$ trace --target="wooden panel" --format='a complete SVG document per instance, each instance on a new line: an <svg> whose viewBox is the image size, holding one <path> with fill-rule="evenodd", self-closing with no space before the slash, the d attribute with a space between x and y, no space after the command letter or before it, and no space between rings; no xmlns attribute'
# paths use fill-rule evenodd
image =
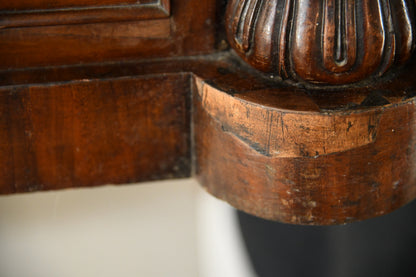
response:
<svg viewBox="0 0 416 277"><path fill-rule="evenodd" d="M112 0L100 1L92 0L50 1L46 0L38 1L30 1L21 0L17 1L7 1L0 3L0 26L5 27L46 26L51 25L74 24L101 22L137 20L163 18L169 16L170 4L170 0L165 0L159 1L155 0L151 1L140 1L140 2L129 0Z"/></svg>
<svg viewBox="0 0 416 277"><path fill-rule="evenodd" d="M63 8L86 7L92 7L114 5L126 5L135 4L143 1L131 0L15 0L13 1L4 1L0 2L0 10L14 11L25 10L49 10ZM157 3L159 1L152 0L143 2L153 3Z"/></svg>
<svg viewBox="0 0 416 277"><path fill-rule="evenodd" d="M165 40L170 36L170 21L167 19L120 23L101 23L85 25L56 26L52 26L37 28L27 28L5 29L0 32L0 54L2 62L0 67L31 63L29 64L33 65L44 64L45 62L54 63L65 63L65 61L70 60L81 62L93 62L99 59L121 58L139 52L145 52L149 57L158 55L159 51L163 51L170 46ZM45 53L52 53L46 56Z"/></svg>
<svg viewBox="0 0 416 277"><path fill-rule="evenodd" d="M0 193L7 193L55 189L77 186L91 186L111 183L116 184L158 179L190 176L189 101L189 76L185 74L170 74L150 77L113 79L104 81L88 80L65 84L55 84L26 87L3 88L0 93Z"/></svg>
<svg viewBox="0 0 416 277"><path fill-rule="evenodd" d="M171 17L151 20L66 25L52 26L7 28L0 28L0 71L12 68L34 67L56 65L93 63L108 61L123 61L135 59L146 59L153 58L204 54L213 52L215 48L216 12L216 1L206 0L197 1L189 0L172 1Z"/></svg>

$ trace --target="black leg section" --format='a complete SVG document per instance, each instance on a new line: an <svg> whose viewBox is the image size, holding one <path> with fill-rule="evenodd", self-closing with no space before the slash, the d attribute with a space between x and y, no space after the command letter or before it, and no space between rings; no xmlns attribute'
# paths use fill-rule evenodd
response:
<svg viewBox="0 0 416 277"><path fill-rule="evenodd" d="M261 219L238 211L238 217L244 240L254 267L260 277L277 276L288 277L313 276L320 277L416 277L416 201L395 212L385 216L342 226L301 226L282 224Z"/></svg>

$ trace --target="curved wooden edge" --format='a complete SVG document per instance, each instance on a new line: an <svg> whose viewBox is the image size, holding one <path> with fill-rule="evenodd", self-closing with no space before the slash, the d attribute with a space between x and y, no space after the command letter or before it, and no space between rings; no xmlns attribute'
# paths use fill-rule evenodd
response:
<svg viewBox="0 0 416 277"><path fill-rule="evenodd" d="M353 87L334 90L314 90L298 87L282 82L269 82L228 53L218 53L214 55L116 63L37 68L0 72L0 137L3 142L0 146L0 193L9 193L122 183L191 176L195 165L196 176L210 193L247 212L264 218L299 224L339 224L381 215L400 207L416 197L416 137L414 64L393 79L378 82L372 87Z"/></svg>
<svg viewBox="0 0 416 277"><path fill-rule="evenodd" d="M247 93L231 95L212 82L208 84L198 78L194 98L194 109L195 149L198 180L211 194L248 213L267 219L296 224L324 225L339 224L375 217L391 212L416 198L416 100L403 98L395 103L386 102L370 107L364 106L374 94L370 92L367 98L362 99L362 105L354 108L328 111L319 110L318 105L305 95L295 93L290 97L277 89L262 90L257 96L246 97ZM283 102L297 101L298 106L291 104L286 108ZM275 100L264 106L264 97Z"/></svg>

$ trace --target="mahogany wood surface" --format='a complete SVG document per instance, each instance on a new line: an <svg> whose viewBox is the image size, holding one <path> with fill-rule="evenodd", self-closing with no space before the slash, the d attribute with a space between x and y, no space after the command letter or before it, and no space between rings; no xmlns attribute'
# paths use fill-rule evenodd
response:
<svg viewBox="0 0 416 277"><path fill-rule="evenodd" d="M370 76L380 76L386 72L395 65L401 64L409 59L414 47L415 19L415 12L414 1L410 0L399 1L379 0L356 1L350 0L328 0L324 1L310 0L305 1L281 0L260 1L256 0L231 0L228 7L226 24L229 41L232 46L249 64L262 71L278 75L284 78L293 78L300 81L338 85L360 81Z"/></svg>
<svg viewBox="0 0 416 277"><path fill-rule="evenodd" d="M18 1L10 1L6 3L0 3L0 24L1 28L22 27L49 26L71 24L79 24L105 22L140 20L148 19L165 18L169 17L170 7L170 0L158 1L150 1L137 3L137 1L110 1L107 3L102 1L98 2L81 1L81 4L74 1L69 2L65 1L61 4L55 1L48 3L41 1L37 2L33 1L29 3L20 0ZM12 6L18 4L20 6Z"/></svg>
<svg viewBox="0 0 416 277"><path fill-rule="evenodd" d="M74 14L66 13L52 19L49 26L36 26L38 20L34 18L34 26L28 27L11 27L3 26L0 30L0 70L56 65L79 64L138 59L144 59L205 54L215 51L216 41L216 25L217 9L216 1L206 0L195 1L191 0L171 0L170 5L170 16L156 19L148 19L155 15L150 12L147 19L131 21L120 21L117 15L111 15L116 21L111 23L104 20L89 24L78 24L62 25L61 19L65 21L65 17L70 16L75 20L83 21L82 9L75 9ZM109 14L117 14L116 10L109 9ZM5 21L4 14L0 12L0 18ZM23 25L31 25L31 22L27 22ZM36 15L42 15L42 11ZM129 20L133 18L125 18Z"/></svg>
<svg viewBox="0 0 416 277"><path fill-rule="evenodd" d="M414 71L413 63L393 80L387 79L371 88L353 88L329 92L298 87L290 83L276 83L269 81L240 62L233 54L220 53L215 55L165 60L80 66L55 67L10 71L1 78L3 104L2 108L1 141L8 141L2 148L1 160L4 178L1 191L5 193L129 182L191 175L191 152L195 156L196 176L210 193L249 213L265 218L299 224L338 224L386 214L416 198L416 133L414 79L409 77ZM193 120L190 113L191 91L193 95ZM7 107L20 107L17 111ZM77 147L84 152L77 153Z"/></svg>
<svg viewBox="0 0 416 277"><path fill-rule="evenodd" d="M352 111L319 111L319 106L308 97L299 93L298 100L309 99L310 105L299 106L299 110L293 110L297 102L293 102L291 107L279 108L280 105L261 105L261 94L253 94L249 99L243 94L233 96L204 84L195 96L196 114L195 120L197 171L200 180L210 193L227 201L239 209L264 218L297 224L337 224L364 219L385 214L416 198L416 143L416 119L414 99L375 107L358 108ZM278 102L280 98L279 91L274 92L270 90L264 93Z"/></svg>
<svg viewBox="0 0 416 277"><path fill-rule="evenodd" d="M225 15L225 0L106 1L81 0L67 1L18 1L0 4L0 194L124 183L171 178L196 176L207 191L246 212L268 219L297 224L340 224L386 214L416 198L416 78L416 62L412 55L414 44L414 1L359 1L354 5L348 0L306 1L230 1ZM232 50L228 49L224 34L226 29Z"/></svg>
<svg viewBox="0 0 416 277"><path fill-rule="evenodd" d="M154 76L129 77L101 80L82 80L59 84L46 84L14 87L0 89L0 193L9 193L111 184L117 184L168 178L186 177L190 176L190 106L189 75L177 73Z"/></svg>

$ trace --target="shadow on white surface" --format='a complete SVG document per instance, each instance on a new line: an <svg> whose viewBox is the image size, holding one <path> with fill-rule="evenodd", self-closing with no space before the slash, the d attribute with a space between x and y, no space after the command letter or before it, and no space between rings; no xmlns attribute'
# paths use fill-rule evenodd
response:
<svg viewBox="0 0 416 277"><path fill-rule="evenodd" d="M207 195L194 180L177 180L136 185L110 186L98 188L24 194L0 197L0 276L9 277L75 277L138 276L217 277L221 276L252 277L236 227L236 219L232 209L226 204Z"/></svg>

